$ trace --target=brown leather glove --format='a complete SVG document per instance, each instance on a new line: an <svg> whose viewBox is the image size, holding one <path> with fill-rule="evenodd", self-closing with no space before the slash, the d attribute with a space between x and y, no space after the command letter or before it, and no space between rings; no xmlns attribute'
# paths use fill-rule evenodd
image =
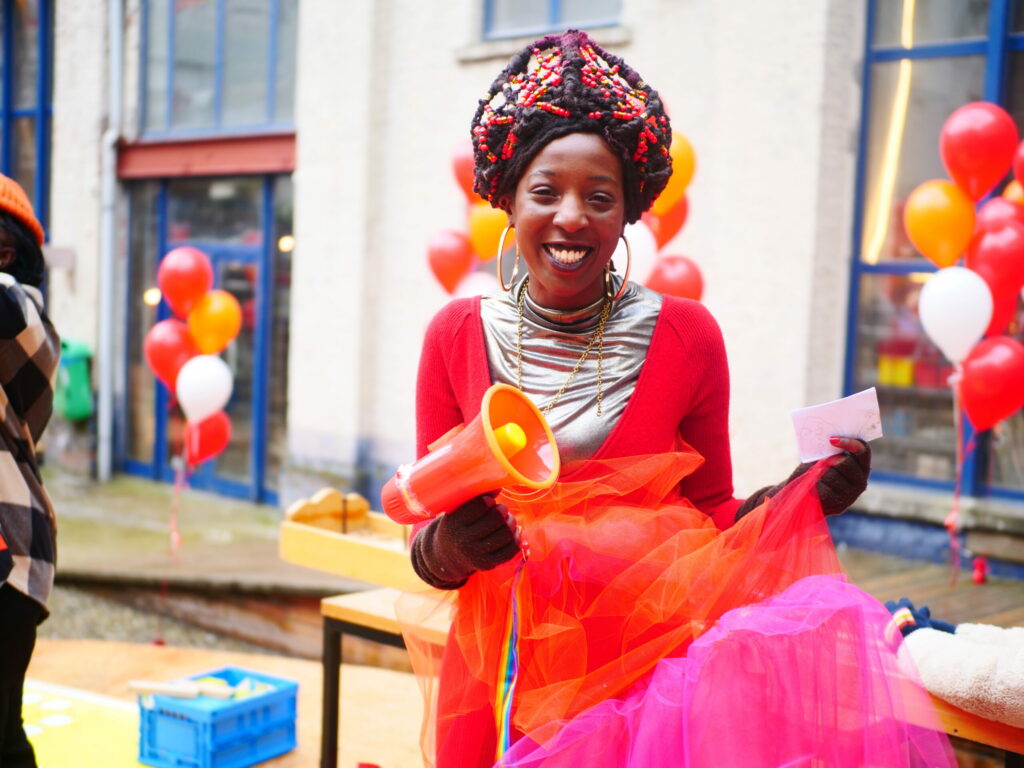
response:
<svg viewBox="0 0 1024 768"><path fill-rule="evenodd" d="M509 521L509 514L506 506L497 504L491 495L483 495L470 500L453 512L437 517L421 530L412 543L411 554L413 569L425 582L438 589L454 589L463 585L473 573L479 570L489 570L513 558L520 550Z"/></svg>
<svg viewBox="0 0 1024 768"><path fill-rule="evenodd" d="M871 464L871 450L867 443L855 438L837 438L835 445L844 449L844 453L822 460L830 464L816 483L816 490L826 516L840 514L850 507L866 488ZM790 482L798 478L811 468L815 462L806 462L799 465L784 482L774 486L765 487L756 491L741 504L735 516L736 521L757 507L767 498L771 498Z"/></svg>

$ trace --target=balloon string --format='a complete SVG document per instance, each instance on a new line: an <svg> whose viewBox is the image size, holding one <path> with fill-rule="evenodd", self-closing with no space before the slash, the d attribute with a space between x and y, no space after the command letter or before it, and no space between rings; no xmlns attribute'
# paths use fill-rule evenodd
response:
<svg viewBox="0 0 1024 768"><path fill-rule="evenodd" d="M957 582L961 565L961 550L959 534L960 530L960 499L962 484L965 453L963 441L963 424L960 407L960 386L962 375L962 371L959 365L950 380L952 392L953 415L955 431L955 481L950 512L947 516L944 523L949 535L951 574L951 587L955 587Z"/></svg>
<svg viewBox="0 0 1024 768"><path fill-rule="evenodd" d="M179 552L181 544L181 539L178 522L178 515L181 495L186 483L186 472L185 449L183 445L181 455L175 458L175 478L172 493L169 520L169 548L172 559L176 564L180 563L180 557Z"/></svg>

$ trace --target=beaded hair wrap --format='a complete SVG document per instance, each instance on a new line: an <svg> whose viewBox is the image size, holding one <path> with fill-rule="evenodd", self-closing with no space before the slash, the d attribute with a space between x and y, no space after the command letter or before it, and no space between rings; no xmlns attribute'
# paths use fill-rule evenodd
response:
<svg viewBox="0 0 1024 768"><path fill-rule="evenodd" d="M655 200L671 176L670 125L659 96L623 60L602 50L584 32L569 30L563 34L545 37L516 54L480 101L472 126L475 160L474 190L497 207L509 195L534 156L549 142L574 132L597 133L622 160L627 221L634 222Z"/></svg>

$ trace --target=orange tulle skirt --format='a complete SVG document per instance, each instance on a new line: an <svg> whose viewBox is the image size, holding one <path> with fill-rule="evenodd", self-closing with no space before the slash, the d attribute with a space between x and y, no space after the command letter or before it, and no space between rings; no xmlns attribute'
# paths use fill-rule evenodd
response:
<svg viewBox="0 0 1024 768"><path fill-rule="evenodd" d="M681 692L684 678L699 678L700 670L686 660L691 647L730 611L766 603L810 576L829 577L850 595L813 487L819 472L813 470L724 532L678 493L679 480L700 465L701 458L690 451L589 462L547 491L526 499L505 494L502 499L522 527L530 556L473 576L460 591L444 594L433 591L405 597L398 607L414 667L424 687L427 704L423 740L426 763L444 768L501 765L570 765L583 758L604 765L643 765L642 749L629 743L642 724L623 725L623 717L644 720L649 732L652 715L695 723L690 700L651 708L650 696L663 700L650 683ZM721 676L751 679L752 669L724 669L720 655L714 664L720 707L740 690ZM886 610L858 591L858 610L878 608L878 654L896 659L892 635L885 637ZM451 629L444 649L427 641L420 630L437 612L451 615ZM764 733L783 726L790 715L770 700L762 706L778 709L775 721L765 717ZM829 640L821 635L824 618L805 637L820 653ZM771 663L800 664L789 637L786 654ZM725 766L732 763L682 758L672 764ZM714 712L704 688L697 692L703 712ZM683 733L679 749L692 752L694 737ZM818 687L815 696L839 694L839 688ZM926 732L938 726L926 713L922 716ZM828 637L850 635L838 623ZM820 700L814 706L833 711L835 702ZM737 646L734 656L741 661L749 651ZM911 696L923 696L919 686L910 685ZM680 668L665 666L671 660L686 664Z"/></svg>

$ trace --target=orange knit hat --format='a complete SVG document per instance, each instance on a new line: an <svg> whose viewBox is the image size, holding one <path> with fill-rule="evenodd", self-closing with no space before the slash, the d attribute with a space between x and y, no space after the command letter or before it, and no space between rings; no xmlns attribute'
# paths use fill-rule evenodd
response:
<svg viewBox="0 0 1024 768"><path fill-rule="evenodd" d="M17 218L28 227L35 236L38 243L41 247L44 240L44 230L35 216L32 205L22 187L14 180L0 173L0 209L5 210Z"/></svg>

